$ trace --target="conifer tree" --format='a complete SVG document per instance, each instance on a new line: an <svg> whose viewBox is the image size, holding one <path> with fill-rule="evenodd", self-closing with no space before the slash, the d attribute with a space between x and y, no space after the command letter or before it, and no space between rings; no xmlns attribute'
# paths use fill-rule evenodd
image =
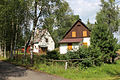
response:
<svg viewBox="0 0 120 80"><path fill-rule="evenodd" d="M102 58L103 61L108 63L113 62L114 62L114 60L116 56L115 50L116 52L117 48L117 45L116 47L117 41L113 36L113 34L111 34L108 28L107 24L101 24L97 23L95 27L93 29L91 35L91 44L92 46L100 48L101 53L103 57Z"/></svg>

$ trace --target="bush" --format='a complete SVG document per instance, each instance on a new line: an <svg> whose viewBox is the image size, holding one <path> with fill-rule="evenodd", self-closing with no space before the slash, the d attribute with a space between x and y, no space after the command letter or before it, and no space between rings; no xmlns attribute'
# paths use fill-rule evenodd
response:
<svg viewBox="0 0 120 80"><path fill-rule="evenodd" d="M52 50L54 51L48 51L46 57L47 55L47 59L57 59L58 60L60 56L59 52L56 50Z"/></svg>
<svg viewBox="0 0 120 80"><path fill-rule="evenodd" d="M102 62L102 55L99 48L98 47L94 48L91 46L87 48L83 47L80 47L78 51L73 52L69 52L63 56L66 56L63 58L70 59L83 59L79 61L75 60L77 61L73 61L71 62L75 65L74 66L78 65L78 64L83 66L84 67L98 66L100 66Z"/></svg>
<svg viewBox="0 0 120 80"><path fill-rule="evenodd" d="M67 60L66 54L60 54L59 57L60 60Z"/></svg>

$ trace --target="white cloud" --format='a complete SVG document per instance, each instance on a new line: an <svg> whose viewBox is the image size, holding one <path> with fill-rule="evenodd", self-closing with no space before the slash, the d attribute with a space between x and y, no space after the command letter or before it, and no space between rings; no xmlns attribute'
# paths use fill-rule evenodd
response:
<svg viewBox="0 0 120 80"><path fill-rule="evenodd" d="M80 16L80 17L83 21L84 22L86 23L88 18L89 18L90 22L94 23L95 21L95 17L97 12L98 12L100 8L99 4L100 6L100 0L66 0L69 4L74 13L75 14Z"/></svg>

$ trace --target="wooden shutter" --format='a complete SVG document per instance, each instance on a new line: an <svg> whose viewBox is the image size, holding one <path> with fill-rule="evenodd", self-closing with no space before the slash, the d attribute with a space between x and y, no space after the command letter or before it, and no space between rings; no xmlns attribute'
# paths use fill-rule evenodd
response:
<svg viewBox="0 0 120 80"><path fill-rule="evenodd" d="M86 37L87 35L87 31L83 31L83 37Z"/></svg>
<svg viewBox="0 0 120 80"><path fill-rule="evenodd" d="M72 50L72 43L69 43L68 46L68 50Z"/></svg>
<svg viewBox="0 0 120 80"><path fill-rule="evenodd" d="M76 32L74 30L72 33L72 37L76 37Z"/></svg>

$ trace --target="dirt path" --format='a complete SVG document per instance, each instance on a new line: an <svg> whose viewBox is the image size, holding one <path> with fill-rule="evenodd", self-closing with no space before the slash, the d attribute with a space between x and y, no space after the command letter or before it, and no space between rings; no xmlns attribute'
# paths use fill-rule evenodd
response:
<svg viewBox="0 0 120 80"><path fill-rule="evenodd" d="M0 62L0 80L68 80L66 79L52 75L50 75L46 73L41 72L37 72L25 69L25 68L17 66L15 66L11 64L1 61Z"/></svg>

